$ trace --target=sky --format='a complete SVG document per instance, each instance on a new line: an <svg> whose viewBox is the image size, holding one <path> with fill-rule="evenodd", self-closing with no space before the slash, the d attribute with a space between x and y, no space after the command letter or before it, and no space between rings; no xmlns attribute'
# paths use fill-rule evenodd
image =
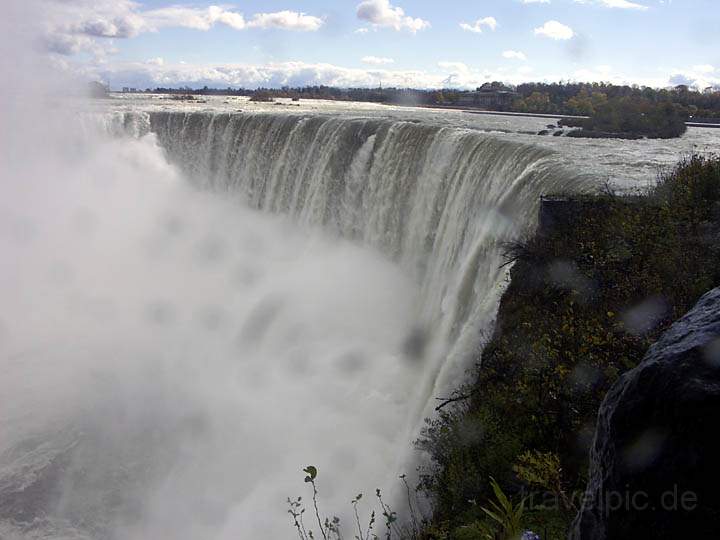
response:
<svg viewBox="0 0 720 540"><path fill-rule="evenodd" d="M720 0L243 0L231 3L111 0L40 0L42 9L37 17L42 33L42 47L58 66L110 84L112 88L169 86L258 87L302 86L320 84L345 87L392 86L422 88L473 88L494 79L513 84L530 81L600 81L661 87L686 84L702 89L720 84Z"/></svg>

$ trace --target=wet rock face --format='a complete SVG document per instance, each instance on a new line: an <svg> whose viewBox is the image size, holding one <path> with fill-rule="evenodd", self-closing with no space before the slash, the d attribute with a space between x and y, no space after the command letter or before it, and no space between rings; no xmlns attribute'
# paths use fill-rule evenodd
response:
<svg viewBox="0 0 720 540"><path fill-rule="evenodd" d="M570 536L574 540L680 539L720 538L720 287L706 294L691 311L671 327L649 351L639 366L622 377L609 392L600 409L596 434L590 460L590 478L584 501Z"/></svg>

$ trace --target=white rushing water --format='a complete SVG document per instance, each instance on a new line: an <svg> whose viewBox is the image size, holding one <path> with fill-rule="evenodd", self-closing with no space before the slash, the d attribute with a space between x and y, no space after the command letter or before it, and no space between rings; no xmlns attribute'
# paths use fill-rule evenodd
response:
<svg viewBox="0 0 720 540"><path fill-rule="evenodd" d="M437 397L460 385L492 323L505 282L501 244L533 231L541 193L586 189L594 180L569 169L562 154L544 147L437 122L372 115L263 110L243 112L111 108L92 115L63 116L16 134L1 177L0 232L4 261L0 274L0 538L186 539L289 538L294 534L283 501L304 492L302 466L317 465L324 513L340 515L349 525L350 498L390 487L416 464L411 443ZM32 159L40 142L43 159Z"/></svg>
<svg viewBox="0 0 720 540"><path fill-rule="evenodd" d="M109 118L142 137L107 138L86 122L84 135L67 134L41 163L19 165L4 190L2 239L9 262L2 269L3 372L1 397L0 488L4 534L130 538L279 538L292 534L284 508L285 497L302 490L300 467L312 463L322 471L322 498L329 512L344 514L354 493L392 486L397 475L412 467L411 443L435 396L457 386L495 312L503 278L499 243L532 229L540 192L579 185L547 150L502 141L474 132L404 122L282 115L157 114Z"/></svg>

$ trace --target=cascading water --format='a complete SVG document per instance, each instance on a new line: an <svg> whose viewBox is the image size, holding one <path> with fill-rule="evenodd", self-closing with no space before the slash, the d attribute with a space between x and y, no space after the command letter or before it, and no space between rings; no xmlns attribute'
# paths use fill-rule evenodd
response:
<svg viewBox="0 0 720 540"><path fill-rule="evenodd" d="M433 347L428 356L426 387L418 402L426 415L429 396L458 387L483 331L487 331L496 309L504 276L501 244L534 230L540 194L583 189L584 181L561 165L556 154L538 147L508 142L472 131L438 127L411 122L274 114L220 114L159 112L148 115L148 128L155 133L171 159L202 187L236 193L253 208L288 215L302 223L319 226L376 249L395 261L417 282L420 292L418 323ZM135 115L127 115L125 121L137 126Z"/></svg>
<svg viewBox="0 0 720 540"><path fill-rule="evenodd" d="M123 136L86 149L87 135L28 177L64 177L65 183L27 182L13 188L0 231L14 262L0 272L5 308L0 314L4 378L0 382L0 537L147 539L284 538L293 534L282 502L302 489L301 467L312 463L321 470L321 501L327 513L345 514L355 493L393 485L395 476L412 468L411 443L423 418L432 412L433 400L458 386L493 318L503 286L501 243L533 230L540 193L583 188L584 180L568 173L554 153L469 131L387 120L280 114L233 114L154 112L109 116L107 130ZM173 167L163 162L156 140L171 162L200 190L187 188Z"/></svg>

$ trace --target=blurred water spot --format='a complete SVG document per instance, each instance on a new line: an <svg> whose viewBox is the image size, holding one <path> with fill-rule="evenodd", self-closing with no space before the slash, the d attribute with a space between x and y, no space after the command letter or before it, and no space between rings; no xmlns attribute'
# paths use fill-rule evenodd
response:
<svg viewBox="0 0 720 540"><path fill-rule="evenodd" d="M219 236L213 235L209 235L198 243L195 248L195 254L197 259L201 262L206 262L210 263L217 262L223 259L226 253L226 246L223 240Z"/></svg>
<svg viewBox="0 0 720 540"><path fill-rule="evenodd" d="M548 269L548 273L551 280L555 285L563 289L575 292L577 294L580 301L586 301L591 295L594 288L592 282L586 277L582 275L574 262L560 260L552 263Z"/></svg>
<svg viewBox="0 0 720 540"><path fill-rule="evenodd" d="M595 434L595 425L593 422L589 422L582 427L578 433L576 441L576 445L579 451L583 453L587 453L592 446Z"/></svg>
<svg viewBox="0 0 720 540"><path fill-rule="evenodd" d="M627 310L622 314L621 318L628 332L637 335L643 335L648 333L655 329L665 316L668 310L667 302L661 297L651 297L644 301L638 305Z"/></svg>
<svg viewBox="0 0 720 540"><path fill-rule="evenodd" d="M262 274L259 270L245 266L237 266L232 273L231 279L238 287L243 288L252 286L258 281Z"/></svg>
<svg viewBox="0 0 720 540"><path fill-rule="evenodd" d="M165 217L161 224L162 229L167 236L176 237L180 237L187 229L187 225L185 221L180 217L176 215L171 215Z"/></svg>
<svg viewBox="0 0 720 540"><path fill-rule="evenodd" d="M363 354L358 351L349 351L339 357L336 364L338 370L342 373L349 375L362 371L366 364L366 360Z"/></svg>
<svg viewBox="0 0 720 540"><path fill-rule="evenodd" d="M644 432L632 443L624 449L624 461L628 468L632 470L641 470L652 464L662 450L667 434L662 430L655 428L650 428Z"/></svg>
<svg viewBox="0 0 720 540"><path fill-rule="evenodd" d="M212 305L211 306L207 306L196 313L195 317L199 325L206 330L211 331L215 331L226 325L225 324L227 319L227 314L221 307Z"/></svg>
<svg viewBox="0 0 720 540"><path fill-rule="evenodd" d="M461 421L459 431L461 443L470 446L480 443L483 439L486 431L482 423L478 418L468 417Z"/></svg>
<svg viewBox="0 0 720 540"><path fill-rule="evenodd" d="M260 342L280 311L284 302L280 297L266 297L260 301L258 305L254 307L242 328L239 335L240 346L243 343L255 343Z"/></svg>
<svg viewBox="0 0 720 540"><path fill-rule="evenodd" d="M158 301L147 305L146 310L146 317L151 322L160 325L170 325L174 323L176 318L176 311L175 307L171 302L165 301Z"/></svg>
<svg viewBox="0 0 720 540"><path fill-rule="evenodd" d="M601 373L597 367L590 365L584 362L580 362L574 369L571 374L570 379L573 384L578 386L591 387L599 380Z"/></svg>
<svg viewBox="0 0 720 540"><path fill-rule="evenodd" d="M423 359L429 338L428 332L423 327L415 326L407 336L403 344L403 351L408 359L417 360Z"/></svg>
<svg viewBox="0 0 720 540"><path fill-rule="evenodd" d="M707 363L713 367L720 368L720 337L711 342L704 348L703 353L704 358Z"/></svg>

